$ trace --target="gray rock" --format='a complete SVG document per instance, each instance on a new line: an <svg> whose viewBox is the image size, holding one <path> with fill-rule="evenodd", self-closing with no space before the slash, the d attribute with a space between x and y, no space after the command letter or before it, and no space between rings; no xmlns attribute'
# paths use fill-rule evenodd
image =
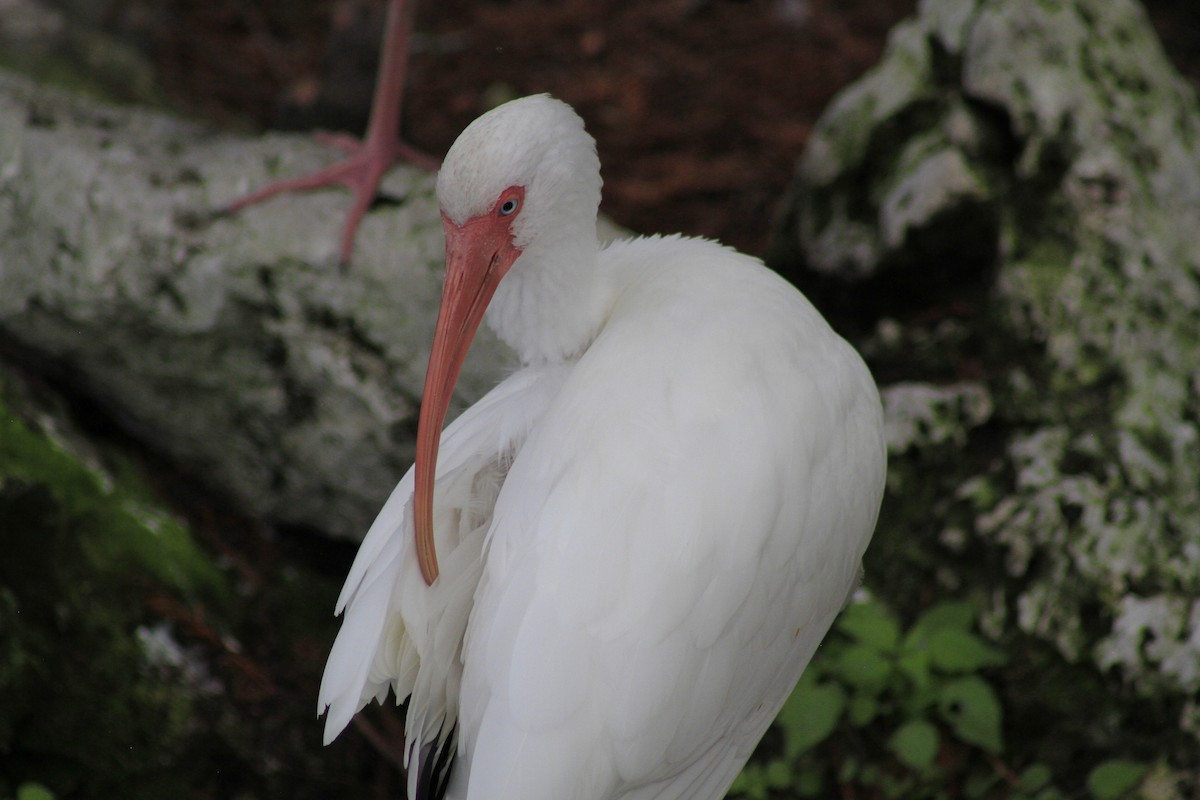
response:
<svg viewBox="0 0 1200 800"><path fill-rule="evenodd" d="M778 264L883 297L904 294L890 309L915 323L882 325L866 348L881 375L917 375L928 385L900 384L884 390L895 452L891 478L899 519L935 518L940 534L925 538L939 560L949 557L938 543L969 541L1002 558L1007 575L936 573L947 589L973 588L992 608L989 631L1019 630L1052 645L1064 657L1130 683L1141 695L1169 698L1182 728L1200 739L1200 443L1200 103L1167 61L1142 9L1128 0L923 0L917 17L894 30L883 63L836 99L820 122L800 167L774 258ZM886 513L880 535L913 538L918 531L889 531ZM934 507L905 508L929 499L928 486L939 489Z"/></svg>
<svg viewBox="0 0 1200 800"><path fill-rule="evenodd" d="M336 238L350 199L337 189L290 196L227 218L209 212L274 177L302 174L330 161L334 154L302 136L242 137L213 131L166 115L100 105L0 73L0 335L8 353L40 371L51 371L109 413L121 426L248 511L274 522L309 526L343 536L359 536L411 458L416 406L440 293L442 243L432 175L398 166L388 177L383 191L395 201L369 213L360 230L353 264L343 269L335 263ZM459 392L460 404L474 400L496 379L507 357L498 343L484 334L467 362Z"/></svg>

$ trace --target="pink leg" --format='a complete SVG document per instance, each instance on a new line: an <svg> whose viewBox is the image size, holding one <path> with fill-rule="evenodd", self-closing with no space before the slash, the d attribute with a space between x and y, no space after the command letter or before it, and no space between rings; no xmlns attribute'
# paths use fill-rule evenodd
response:
<svg viewBox="0 0 1200 800"><path fill-rule="evenodd" d="M365 137L360 142L346 135L322 135L319 139L349 153L346 159L310 175L274 182L229 204L225 211L232 213L281 193L306 190L338 184L347 186L354 193L354 201L343 227L339 256L343 264L350 260L357 228L376 195L380 180L396 160L402 159L428 169L439 168L437 160L399 141L399 126L412 21L411 0L389 0L382 56L375 88L370 119Z"/></svg>

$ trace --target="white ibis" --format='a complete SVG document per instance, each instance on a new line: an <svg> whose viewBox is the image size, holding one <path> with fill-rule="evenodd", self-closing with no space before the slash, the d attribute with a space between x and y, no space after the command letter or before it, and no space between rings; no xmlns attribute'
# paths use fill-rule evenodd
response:
<svg viewBox="0 0 1200 800"><path fill-rule="evenodd" d="M802 295L754 259L705 240L670 236L598 244L595 229L601 183L594 143L570 107L543 94L510 102L480 117L463 132L446 157L437 185L445 231L447 272L421 410L416 464L397 486L364 540L338 603L346 615L325 670L318 703L330 742L373 697L382 701L390 688L407 705L405 754L410 794L459 800L716 800L725 792L778 711L854 586L880 507L886 459L880 398L864 362ZM490 326L518 353L523 367L457 418L438 438L457 373L485 309Z"/></svg>
<svg viewBox="0 0 1200 800"><path fill-rule="evenodd" d="M366 135L361 143L348 136L322 136L323 140L348 152L346 159L310 175L273 182L226 205L225 212L232 213L282 193L309 190L337 184L345 185L354 193L354 201L344 223L339 250L340 261L344 263L350 260L357 228L374 199L383 176L396 160L403 159L430 169L437 168L437 160L416 150L399 139L399 127L412 21L412 0L389 0L382 51Z"/></svg>

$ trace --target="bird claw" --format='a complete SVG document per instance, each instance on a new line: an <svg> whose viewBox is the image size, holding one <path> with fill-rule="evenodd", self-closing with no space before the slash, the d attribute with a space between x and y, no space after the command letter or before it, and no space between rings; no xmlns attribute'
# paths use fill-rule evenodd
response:
<svg viewBox="0 0 1200 800"><path fill-rule="evenodd" d="M337 185L345 186L354 194L354 200L343 226L339 250L339 262L344 264L348 263L352 254L355 236L360 223L378 194L378 187L384 175L397 160L404 160L426 169L436 169L441 164L437 160L399 141L381 145L368 140L364 141L345 134L317 133L317 140L349 153L347 158L309 175L275 181L231 202L218 212L220 216L227 216L282 193L305 191Z"/></svg>
<svg viewBox="0 0 1200 800"><path fill-rule="evenodd" d="M412 22L412 4L403 0L390 0L385 26L384 42L370 120L365 138L360 140L345 134L319 132L316 139L348 154L344 160L307 176L273 182L229 204L223 213L230 214L284 192L303 191L336 184L345 185L356 197L344 223L339 251L339 262L346 265L350 258L357 228L374 200L383 176L396 160L404 160L423 168L435 170L440 166L437 160L399 141L398 132L409 38Z"/></svg>

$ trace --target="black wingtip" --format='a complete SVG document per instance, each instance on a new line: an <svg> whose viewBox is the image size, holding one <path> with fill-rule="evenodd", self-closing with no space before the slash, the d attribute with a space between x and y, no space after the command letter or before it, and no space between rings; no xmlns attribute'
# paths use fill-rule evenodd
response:
<svg viewBox="0 0 1200 800"><path fill-rule="evenodd" d="M440 734L436 739L423 745L418 758L418 776L415 800L444 800L457 753L457 725L444 736Z"/></svg>

